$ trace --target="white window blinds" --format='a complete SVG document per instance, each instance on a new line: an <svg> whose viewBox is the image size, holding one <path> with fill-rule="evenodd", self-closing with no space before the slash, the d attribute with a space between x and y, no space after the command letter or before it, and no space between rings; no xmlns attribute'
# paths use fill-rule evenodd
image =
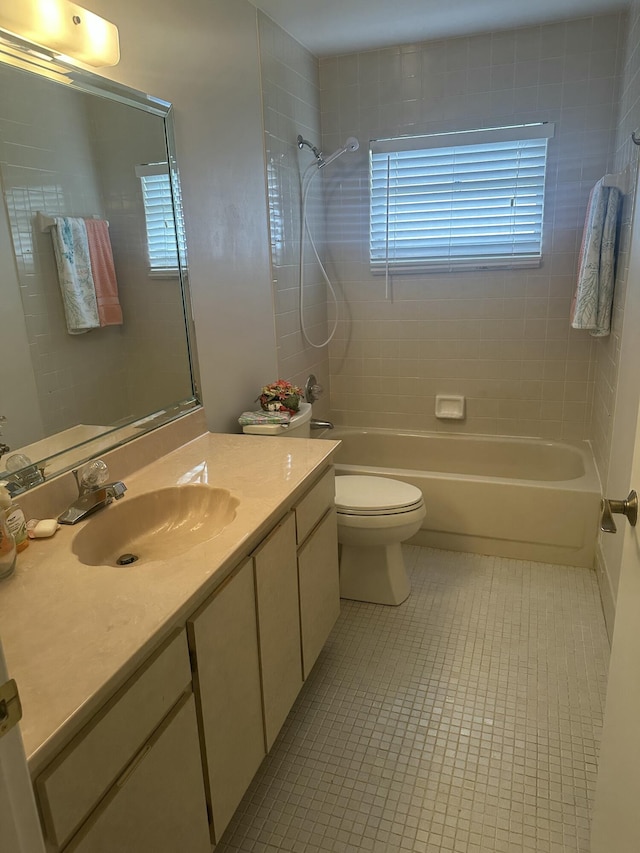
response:
<svg viewBox="0 0 640 853"><path fill-rule="evenodd" d="M428 136L375 140L370 143L371 208L370 213L370 255L372 272L401 272L525 266L538 266L541 258L545 175L548 139L553 135L553 124L536 124Z"/></svg>
<svg viewBox="0 0 640 853"><path fill-rule="evenodd" d="M184 241L184 232L181 214L178 215L177 228L175 219L169 165L165 162L136 166L136 174L141 182L145 215L149 269L150 275L158 277L173 277L177 275L179 266L178 257L178 239ZM178 191L177 181L173 187ZM177 209L181 210L179 198Z"/></svg>

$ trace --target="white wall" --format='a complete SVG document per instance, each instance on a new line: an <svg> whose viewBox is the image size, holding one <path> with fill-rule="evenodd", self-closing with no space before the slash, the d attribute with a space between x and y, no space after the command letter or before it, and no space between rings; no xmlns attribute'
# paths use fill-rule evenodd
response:
<svg viewBox="0 0 640 853"><path fill-rule="evenodd" d="M298 149L297 134L320 146L320 98L318 72L318 60L264 14L259 13L260 48L269 212L271 265L274 296L279 375L303 387L310 372L329 391L329 368L328 347L312 348L302 337L299 308L299 287L301 174L315 159L308 148ZM311 340L318 344L327 339L327 290L306 238L305 299L305 327ZM316 175L308 195L307 213L314 239L321 250L324 239L324 220L322 200L322 173ZM328 415L330 394L326 393L314 407L314 414L322 419ZM265 376L265 384L273 378Z"/></svg>
<svg viewBox="0 0 640 853"><path fill-rule="evenodd" d="M276 377L277 369L273 303L270 280L261 97L256 11L246 0L141 0L91 0L90 8L119 26L122 58L119 66L99 72L125 84L171 101L174 105L178 160L182 184L191 281L203 395L209 428L221 431L237 430L237 414L252 405L265 375Z"/></svg>

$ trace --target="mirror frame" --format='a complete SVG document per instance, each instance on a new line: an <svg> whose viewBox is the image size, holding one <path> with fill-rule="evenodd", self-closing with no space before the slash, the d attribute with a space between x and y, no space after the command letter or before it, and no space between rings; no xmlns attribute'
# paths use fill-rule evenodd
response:
<svg viewBox="0 0 640 853"><path fill-rule="evenodd" d="M119 102L161 117L164 121L164 134L172 185L174 210L180 210L179 178L171 103L123 85L77 66L56 54L0 31L0 63L75 89L84 94L91 94ZM164 408L106 430L98 436L65 449L53 455L32 461L37 467L46 462L47 470L42 479L29 485L27 475L11 493L18 494L79 466L98 455L123 445L136 438L202 407L199 390L200 386L194 322L189 283L186 241L178 240L178 262L188 361L191 380L191 396L181 401L170 401ZM9 472L0 461L0 479L15 483L20 471ZM5 458L21 450L17 448L4 454ZM34 471L34 466L29 466L24 472Z"/></svg>

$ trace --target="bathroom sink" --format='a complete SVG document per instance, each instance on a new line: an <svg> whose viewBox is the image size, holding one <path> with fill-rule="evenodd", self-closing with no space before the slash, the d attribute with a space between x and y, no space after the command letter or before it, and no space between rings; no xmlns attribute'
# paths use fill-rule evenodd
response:
<svg viewBox="0 0 640 853"><path fill-rule="evenodd" d="M172 559L193 547L216 536L234 520L239 501L228 490L204 485L188 485L167 488L124 499L105 508L92 517L73 539L72 551L85 565L135 565L152 560Z"/></svg>

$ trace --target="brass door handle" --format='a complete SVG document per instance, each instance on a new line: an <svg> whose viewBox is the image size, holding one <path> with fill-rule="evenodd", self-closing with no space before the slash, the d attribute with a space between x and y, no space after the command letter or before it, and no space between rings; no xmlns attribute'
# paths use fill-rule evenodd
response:
<svg viewBox="0 0 640 853"><path fill-rule="evenodd" d="M631 490L626 500L618 500L603 498L601 508L601 523L600 527L601 531L608 533L617 533L617 528L613 518L613 514L623 514L628 520L631 526L635 527L638 519L638 497L635 490Z"/></svg>

